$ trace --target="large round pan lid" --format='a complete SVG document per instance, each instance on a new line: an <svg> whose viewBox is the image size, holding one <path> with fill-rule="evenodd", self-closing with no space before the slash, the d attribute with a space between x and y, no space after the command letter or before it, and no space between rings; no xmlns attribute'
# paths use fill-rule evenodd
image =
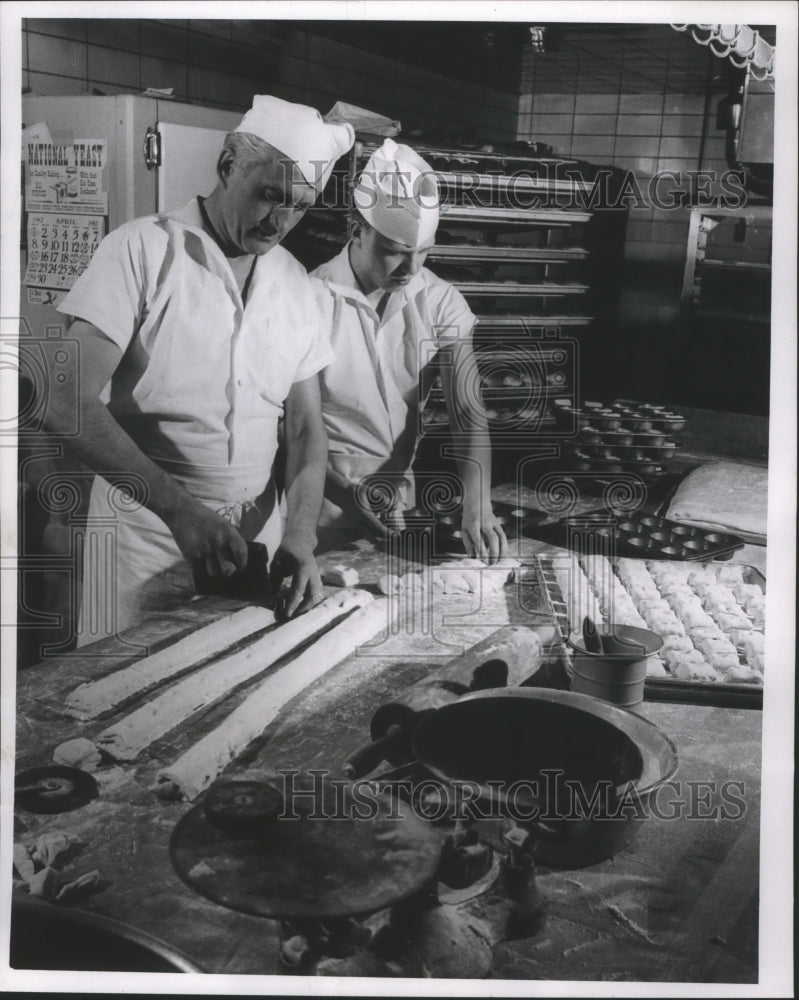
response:
<svg viewBox="0 0 799 1000"><path fill-rule="evenodd" d="M183 816L174 829L170 846L173 865L181 878L201 895L236 911L278 919L323 918L362 915L378 911L414 894L433 879L438 866L442 839L434 828L411 813L409 807L362 784L355 786L330 780L317 773L267 779L263 784L280 793L274 813L238 827L234 820L220 824L220 816L200 803Z"/></svg>

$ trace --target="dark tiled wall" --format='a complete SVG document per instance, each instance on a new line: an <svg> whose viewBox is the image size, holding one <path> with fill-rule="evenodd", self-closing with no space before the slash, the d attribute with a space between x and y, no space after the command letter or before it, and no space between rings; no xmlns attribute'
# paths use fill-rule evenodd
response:
<svg viewBox="0 0 799 1000"><path fill-rule="evenodd" d="M23 86L39 94L138 93L148 87L173 88L178 99L234 110L246 110L254 93L266 93L309 104L325 112L338 98L401 120L406 130L421 129L432 136L451 137L470 128L487 137L514 139L517 131L518 96L455 81L435 73L409 69L399 62L317 36L291 22L224 20L28 19L22 23Z"/></svg>
<svg viewBox="0 0 799 1000"><path fill-rule="evenodd" d="M700 94L670 93L665 88L663 93L563 94L533 94L529 100L529 109L521 112L519 137L548 143L559 153L597 162L605 162L629 171L634 175L646 206L631 206L625 254L628 260L658 261L680 263L685 259L689 220L689 210L664 205L670 190L690 190L689 171L708 171L720 176L726 171L724 130L716 128L716 109L720 96L712 98L705 115L705 96ZM679 174L679 182L664 176L656 186L653 178L668 171Z"/></svg>

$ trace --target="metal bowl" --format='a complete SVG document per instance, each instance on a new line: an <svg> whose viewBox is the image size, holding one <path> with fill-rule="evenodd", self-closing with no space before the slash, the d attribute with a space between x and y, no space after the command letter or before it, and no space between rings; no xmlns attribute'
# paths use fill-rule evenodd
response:
<svg viewBox="0 0 799 1000"><path fill-rule="evenodd" d="M450 783L467 782L478 790L479 797L534 832L537 839L536 859L552 867L580 867L608 859L628 845L643 824L649 799L678 770L675 746L656 726L634 713L587 695L553 689L520 687L470 693L421 720L413 735L414 750L422 764L436 776ZM589 804L597 793L596 807L572 812L577 790ZM537 781L539 792L535 796L530 789ZM529 810L525 819L520 810Z"/></svg>
<svg viewBox="0 0 799 1000"><path fill-rule="evenodd" d="M200 973L206 971L167 943L145 932L110 918L21 896L12 900L10 932L10 967L18 969L70 971Z"/></svg>

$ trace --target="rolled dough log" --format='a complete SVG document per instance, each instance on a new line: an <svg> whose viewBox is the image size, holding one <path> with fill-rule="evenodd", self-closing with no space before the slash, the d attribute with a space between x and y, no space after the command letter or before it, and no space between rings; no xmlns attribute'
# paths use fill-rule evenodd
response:
<svg viewBox="0 0 799 1000"><path fill-rule="evenodd" d="M92 682L81 685L67 696L64 706L65 713L82 721L89 720L110 712L120 705L170 679L176 678L201 662L210 658L255 633L275 624L275 617L273 611L260 607L246 607L191 633L177 642L118 671Z"/></svg>
<svg viewBox="0 0 799 1000"><path fill-rule="evenodd" d="M345 589L324 601L303 615L287 622L242 649L217 660L184 678L99 734L95 741L96 747L117 760L133 760L146 747L199 711L209 707L263 671L339 617L374 600L368 591Z"/></svg>
<svg viewBox="0 0 799 1000"><path fill-rule="evenodd" d="M398 602L377 598L328 632L289 664L286 670L273 672L218 726L185 752L169 767L158 771L154 790L161 798L193 800L271 723L286 703L383 629L389 627Z"/></svg>

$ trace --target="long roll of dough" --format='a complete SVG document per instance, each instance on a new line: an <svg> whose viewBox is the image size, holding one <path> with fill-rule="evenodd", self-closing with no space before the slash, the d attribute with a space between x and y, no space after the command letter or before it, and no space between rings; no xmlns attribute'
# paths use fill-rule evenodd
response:
<svg viewBox="0 0 799 1000"><path fill-rule="evenodd" d="M340 616L372 602L375 598L368 591L346 589L327 599L300 617L289 621L249 645L194 672L99 734L95 741L98 748L116 760L133 760L146 747L199 711L209 707L261 673Z"/></svg>
<svg viewBox="0 0 799 1000"><path fill-rule="evenodd" d="M176 642L115 672L95 681L82 684L67 696L64 706L65 713L82 721L93 719L107 713L168 680L175 679L196 665L215 656L252 635L275 624L275 615L270 609L252 606L244 608L193 632Z"/></svg>
<svg viewBox="0 0 799 1000"><path fill-rule="evenodd" d="M185 752L169 767L158 771L154 790L161 798L193 800L257 737L262 733L286 703L384 628L390 626L391 616L396 613L396 602L378 598L371 604L355 612L291 662L289 669L272 673L218 726Z"/></svg>

